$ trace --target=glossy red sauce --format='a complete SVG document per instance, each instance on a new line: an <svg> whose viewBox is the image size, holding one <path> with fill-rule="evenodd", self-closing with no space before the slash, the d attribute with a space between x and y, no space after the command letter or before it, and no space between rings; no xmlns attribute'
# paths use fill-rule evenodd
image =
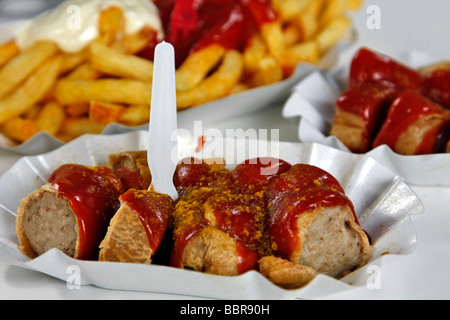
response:
<svg viewBox="0 0 450 320"><path fill-rule="evenodd" d="M139 171L133 171L126 167L119 167L115 172L115 174L122 182L125 190L134 189L143 190L148 189L150 183L144 179Z"/></svg>
<svg viewBox="0 0 450 320"><path fill-rule="evenodd" d="M195 150L196 153L200 153L202 150L206 142L206 137L202 136L198 138L198 144Z"/></svg>
<svg viewBox="0 0 450 320"><path fill-rule="evenodd" d="M291 165L283 160L271 158L261 158L248 160L238 165L222 183L213 184L212 180L205 184L206 179L201 179L202 175L209 177L211 168L201 161L192 158L178 166L177 185L193 186L186 194L182 194L174 218L175 232L175 243L173 248L171 265L182 268L182 256L187 243L205 227L209 226L219 229L237 241L238 268L240 274L256 268L258 258L268 253L268 248L274 242L278 248L275 253L292 253L299 245L299 234L297 226L297 219L299 215L319 207L329 207L348 205L354 214L354 220L358 222L352 203L345 195L345 191L335 177L320 168L304 164ZM201 186L194 181L202 180ZM260 169L272 169L265 172Z"/></svg>
<svg viewBox="0 0 450 320"><path fill-rule="evenodd" d="M153 191L132 189L121 195L119 199L130 207L140 219L146 231L150 246L153 252L155 254L163 238L168 226L174 207L172 199L167 195L160 194Z"/></svg>
<svg viewBox="0 0 450 320"><path fill-rule="evenodd" d="M425 97L426 96L437 103L441 104L444 107L450 109L450 70L436 70L424 78L424 82L423 87Z"/></svg>
<svg viewBox="0 0 450 320"><path fill-rule="evenodd" d="M428 99L417 92L410 91L406 91L397 98L392 105L386 121L379 133L374 142L374 147L386 144L394 150L396 149L396 144L399 138L410 126L423 117L430 115L437 114L441 115L444 114L444 109L439 105ZM436 132L431 131L421 143L422 146L415 152L424 152L431 153L435 146L436 138Z"/></svg>
<svg viewBox="0 0 450 320"><path fill-rule="evenodd" d="M174 176L174 184L180 196L181 195L188 193L192 188L209 187L221 184L228 184L228 174L225 169L216 171L212 170L210 166L202 160L194 158L186 158L188 159L183 159L176 169Z"/></svg>
<svg viewBox="0 0 450 320"><path fill-rule="evenodd" d="M320 168L306 164L295 164L292 168L278 176L270 180L266 194L266 199L269 204L288 193L292 192L296 192L296 190L301 190L320 187L325 187L334 190L339 193L344 194L346 193L336 178L326 171Z"/></svg>
<svg viewBox="0 0 450 320"><path fill-rule="evenodd" d="M335 178L327 172L317 167L303 164L298 164L279 176L272 179L267 192L268 215L267 224L267 231L271 241L271 246L275 253L284 258L289 259L293 252L297 251L300 246L299 232L297 221L300 215L320 207L331 207L348 205L353 212L355 221L358 222L356 214L352 203L345 195L343 188Z"/></svg>
<svg viewBox="0 0 450 320"><path fill-rule="evenodd" d="M248 271L253 270L257 268L257 262L259 257L257 253L256 252L251 250L246 246L239 241L236 242L237 260L237 270L238 274L242 274Z"/></svg>
<svg viewBox="0 0 450 320"><path fill-rule="evenodd" d="M349 86L352 87L358 86L362 83L386 81L395 85L397 88L405 90L420 90L422 83L422 76L417 72L407 67L388 57L363 48L355 55L351 65Z"/></svg>
<svg viewBox="0 0 450 320"><path fill-rule="evenodd" d="M394 85L386 82L366 83L350 88L339 97L336 104L338 109L360 116L364 122L366 131L363 136L363 144L360 148L351 151L358 153L362 153L366 152L371 148L373 140L385 120L390 106L397 96L398 95L398 91Z"/></svg>
<svg viewBox="0 0 450 320"><path fill-rule="evenodd" d="M280 255L282 258L289 259L293 253L298 251L301 245L299 235L298 222L298 218L301 214L312 211L320 207L331 207L348 205L353 209L351 201L341 193L325 187L311 188L288 193L276 201L269 211L269 216L267 224L267 230L272 242L272 248L276 254Z"/></svg>
<svg viewBox="0 0 450 320"><path fill-rule="evenodd" d="M183 266L182 259L183 261L183 254L186 246L193 237L197 235L200 231L208 225L203 213L203 205L215 192L213 189L209 188L201 191L194 190L191 194L181 195L177 202L173 216L174 236L174 244L171 253L171 265L175 267L182 268Z"/></svg>
<svg viewBox="0 0 450 320"><path fill-rule="evenodd" d="M241 193L250 194L254 194L261 191L265 188L272 177L280 174L291 168L290 164L283 160L269 157L265 157L263 158L249 159L238 165L231 173L231 177Z"/></svg>
<svg viewBox="0 0 450 320"><path fill-rule="evenodd" d="M83 260L95 260L98 256L98 246L105 235L111 218L113 217L120 204L118 197L123 193L123 187L121 182L107 167L87 167L79 165L68 164L62 166L52 174L48 181L58 192L58 194L68 200L70 207L77 218L79 230L78 253L78 259Z"/></svg>
<svg viewBox="0 0 450 320"><path fill-rule="evenodd" d="M252 30L260 28L264 24L275 20L275 15L268 0L156 0L155 3L159 9L166 36L166 41L174 44L176 55L176 66L180 65L191 51L199 50L213 43L219 44L228 49L242 49L246 42ZM150 47L148 54L152 51Z"/></svg>
<svg viewBox="0 0 450 320"><path fill-rule="evenodd" d="M256 197L240 194L222 193L208 199L208 209L211 210L214 216L214 227L218 228L226 233L230 236L240 241L248 247L255 251L259 249L259 246L262 239L265 222L265 207L261 197Z"/></svg>
<svg viewBox="0 0 450 320"><path fill-rule="evenodd" d="M177 204L178 208L175 218L175 243L172 253L171 264L178 267L182 267L182 256L185 247L192 237L206 227L211 226L224 232L237 241L237 265L239 273L243 273L256 267L260 246L264 232L265 220L265 207L262 193L257 195L240 192L238 186L241 181L248 179L252 181L258 181L258 187L262 186L261 180L267 183L270 175L274 176L290 167L286 162L279 160L266 158L250 160L238 166L233 175L225 169L217 171L199 159L189 158L181 162L178 166L174 178L175 184L182 198ZM205 209L213 216L205 217ZM177 220L181 221L177 229ZM246 187L250 186L251 182L247 182ZM183 216L176 217L177 213ZM253 192L257 188L251 188Z"/></svg>

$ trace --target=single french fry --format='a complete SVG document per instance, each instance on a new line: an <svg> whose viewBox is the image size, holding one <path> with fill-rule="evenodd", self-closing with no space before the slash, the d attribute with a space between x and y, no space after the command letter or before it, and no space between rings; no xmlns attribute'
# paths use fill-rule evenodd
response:
<svg viewBox="0 0 450 320"><path fill-rule="evenodd" d="M325 2L325 6L323 11L320 17L320 25L324 26L328 24L333 20L338 17L342 16L345 12L347 8L347 4L348 0L329 0Z"/></svg>
<svg viewBox="0 0 450 320"><path fill-rule="evenodd" d="M60 65L61 58L58 54L56 57L52 57L36 70L33 74L29 76L21 87L20 87L10 95L0 100L0 123L6 122L6 121L18 116L25 112L44 97L53 86L57 77Z"/></svg>
<svg viewBox="0 0 450 320"><path fill-rule="evenodd" d="M251 88L246 84L244 83L238 83L233 87L229 93L229 95L231 95L243 92Z"/></svg>
<svg viewBox="0 0 450 320"><path fill-rule="evenodd" d="M303 40L303 37L302 32L297 23L289 22L284 26L283 31L284 41L287 47L294 45L298 43Z"/></svg>
<svg viewBox="0 0 450 320"><path fill-rule="evenodd" d="M282 59L283 63L283 71L286 77L290 75L295 69L298 63L303 62L317 64L320 58L320 49L319 45L317 41L307 41L290 47L285 52Z"/></svg>
<svg viewBox="0 0 450 320"><path fill-rule="evenodd" d="M42 107L40 104L35 104L22 114L21 115L22 118L26 119L35 120L40 112Z"/></svg>
<svg viewBox="0 0 450 320"><path fill-rule="evenodd" d="M153 77L153 62L133 55L122 53L114 49L95 42L90 45L90 53L89 58L93 68L105 74L120 77L145 81L151 81Z"/></svg>
<svg viewBox="0 0 450 320"><path fill-rule="evenodd" d="M275 4L275 8L274 8L278 13L280 17L283 21L290 21L294 19L308 6L310 2L315 0L277 0Z"/></svg>
<svg viewBox="0 0 450 320"><path fill-rule="evenodd" d="M307 13L312 15L316 18L319 18L320 15L324 9L325 3L329 0L312 0L314 1L310 1L306 6L303 11L303 13Z"/></svg>
<svg viewBox="0 0 450 320"><path fill-rule="evenodd" d="M118 120L119 122L120 123L132 126L142 125L143 124L148 123L150 116L150 105L144 105L132 105L124 109L120 115Z"/></svg>
<svg viewBox="0 0 450 320"><path fill-rule="evenodd" d="M66 116L63 106L55 102L50 102L43 106L41 110L36 119L36 124L39 130L47 133L54 136L58 133L62 126L64 120Z"/></svg>
<svg viewBox="0 0 450 320"><path fill-rule="evenodd" d="M297 21L298 25L301 30L302 36L302 40L305 41L311 40L317 33L319 29L319 26L318 21L314 15L308 12L304 12L299 15Z"/></svg>
<svg viewBox="0 0 450 320"><path fill-rule="evenodd" d="M58 47L54 43L45 41L46 42L40 42L29 48L23 51L14 58L12 59L0 69L0 98L11 92L24 80L47 59L58 51Z"/></svg>
<svg viewBox="0 0 450 320"><path fill-rule="evenodd" d="M186 91L193 88L203 80L213 67L215 67L225 53L225 50L223 46L217 44L213 44L198 51L191 53L178 69L176 71L176 87L178 91Z"/></svg>
<svg viewBox="0 0 450 320"><path fill-rule="evenodd" d="M80 103L82 104L76 104L66 105L64 108L67 115L71 117L79 117L83 116L88 115L89 111L89 104L85 103Z"/></svg>
<svg viewBox="0 0 450 320"><path fill-rule="evenodd" d="M21 143L29 139L39 131L38 127L34 121L29 119L24 119L20 117L16 117L7 121L1 125L1 132L8 137L16 141Z"/></svg>
<svg viewBox="0 0 450 320"><path fill-rule="evenodd" d="M9 42L2 44L0 44L0 67L1 67L9 61L19 53L19 49L15 41L9 41Z"/></svg>
<svg viewBox="0 0 450 320"><path fill-rule="evenodd" d="M87 60L88 56L88 51L86 50L81 50L81 51L74 53L65 53L62 55L62 59L59 73L60 75L64 75L70 72L71 72Z"/></svg>
<svg viewBox="0 0 450 320"><path fill-rule="evenodd" d="M144 27L136 33L130 35L126 35L123 39L117 41L112 44L111 47L119 51L124 53L135 54L141 51L147 47L151 43L155 41L157 37L157 32L153 28L149 27Z"/></svg>
<svg viewBox="0 0 450 320"><path fill-rule="evenodd" d="M117 6L109 6L109 7L101 11L98 22L99 31L99 35L98 42L108 45L114 42L123 38L125 33L125 18L123 10Z"/></svg>
<svg viewBox="0 0 450 320"><path fill-rule="evenodd" d="M99 134L105 129L105 124L98 123L93 121L87 117L81 117L77 118L66 118L63 123L61 131L57 136L58 137L65 141L68 141L75 138L85 134Z"/></svg>
<svg viewBox="0 0 450 320"><path fill-rule="evenodd" d="M97 101L91 101L89 111L89 119L97 123L107 124L117 122L119 121L120 114L125 110L125 106L118 104L109 103Z"/></svg>
<svg viewBox="0 0 450 320"><path fill-rule="evenodd" d="M344 16L339 17L335 18L329 22L323 30L321 30L317 36L317 41L318 41L321 54L326 52L340 40L344 37L346 33L350 30L353 21L349 18Z"/></svg>
<svg viewBox="0 0 450 320"><path fill-rule="evenodd" d="M266 23L262 25L261 29L261 33L270 53L277 59L281 57L286 48L286 43L285 45L284 39L283 32L279 21L273 21L275 22Z"/></svg>
<svg viewBox="0 0 450 320"><path fill-rule="evenodd" d="M177 97L177 101L178 109L181 110L192 106L196 106L227 95L239 81L243 71L243 58L241 53L235 50L228 50L225 54L222 62L217 71L203 81L197 86L190 90L178 92Z"/></svg>
<svg viewBox="0 0 450 320"><path fill-rule="evenodd" d="M136 80L120 79L98 79L96 80L62 80L58 82L54 94L57 101L64 105L89 103L94 100L114 103L137 104L145 104L151 102L151 83Z"/></svg>
<svg viewBox="0 0 450 320"><path fill-rule="evenodd" d="M94 80L99 78L104 74L98 70L93 68L89 62L87 62L82 64L76 68L65 77L64 79L69 80Z"/></svg>
<svg viewBox="0 0 450 320"><path fill-rule="evenodd" d="M244 64L244 69L246 74L252 74L258 71L260 67L260 62L264 57L267 53L267 48L262 38L259 34L255 34L249 40L243 54Z"/></svg>
<svg viewBox="0 0 450 320"><path fill-rule="evenodd" d="M283 76L283 71L281 66L276 59L270 56L268 56L260 60L259 66L259 70L246 82L251 87L257 87L271 84L282 80Z"/></svg>

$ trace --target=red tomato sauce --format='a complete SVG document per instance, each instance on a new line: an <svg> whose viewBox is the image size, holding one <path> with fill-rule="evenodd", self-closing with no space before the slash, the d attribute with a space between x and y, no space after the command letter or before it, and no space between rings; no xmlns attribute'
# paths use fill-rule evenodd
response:
<svg viewBox="0 0 450 320"><path fill-rule="evenodd" d="M267 231L269 236L272 250L277 254L288 260L294 251L295 253L300 247L299 233L297 220L301 214L312 211L320 207L349 206L353 213L355 221L359 223L352 203L337 180L329 173L317 167L304 164L298 164L279 176L274 178L269 185L267 197L268 205Z"/></svg>
<svg viewBox="0 0 450 320"><path fill-rule="evenodd" d="M419 93L411 91L407 91L400 95L394 102L391 108L386 121L374 142L374 147L375 147L385 144L395 150L395 146L399 138L410 126L423 117L434 114L443 114L444 110L441 106L423 96ZM416 153L432 153L435 146L435 142L437 134L443 128L434 128L438 131L432 131L425 137Z"/></svg>
<svg viewBox="0 0 450 320"><path fill-rule="evenodd" d="M224 48L241 50L245 45L248 38L252 33L266 23L273 22L277 18L271 7L269 0L155 0L155 4L159 8L165 34L165 40L175 46L176 63L178 67L191 52L198 50L214 43L222 45ZM152 60L152 53L156 44L152 44L146 51L145 56Z"/></svg>
<svg viewBox="0 0 450 320"><path fill-rule="evenodd" d="M135 213L138 216L144 227L149 241L150 247L155 254L163 238L168 226L173 210L173 200L167 195L160 194L153 191L131 189L122 195L121 195L119 199L130 207Z"/></svg>
<svg viewBox="0 0 450 320"><path fill-rule="evenodd" d="M79 165L69 165L62 166L51 175L48 181L58 192L62 197L66 198L69 202L70 207L78 220L79 234L78 249L78 259L83 260L95 260L98 256L98 247L101 241L105 236L110 220L114 215L120 204L118 197L123 193L123 187L121 182L107 167L87 167Z"/></svg>
<svg viewBox="0 0 450 320"><path fill-rule="evenodd" d="M404 90L420 90L422 83L422 76L417 72L407 67L388 57L371 51L367 49L361 49L355 56L351 65L349 86L352 87L358 86L362 83L386 81L394 85L398 88Z"/></svg>

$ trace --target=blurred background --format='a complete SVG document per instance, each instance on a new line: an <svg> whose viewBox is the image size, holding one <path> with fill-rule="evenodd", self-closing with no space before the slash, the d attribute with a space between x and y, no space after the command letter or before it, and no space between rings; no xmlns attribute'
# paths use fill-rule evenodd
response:
<svg viewBox="0 0 450 320"><path fill-rule="evenodd" d="M7 22L13 20L17 20L28 19L50 8L55 6L64 0L0 0L0 23Z"/></svg>

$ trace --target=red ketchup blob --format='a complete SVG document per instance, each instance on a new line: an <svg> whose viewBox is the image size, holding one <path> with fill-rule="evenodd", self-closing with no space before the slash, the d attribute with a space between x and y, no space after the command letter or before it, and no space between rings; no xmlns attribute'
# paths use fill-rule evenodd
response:
<svg viewBox="0 0 450 320"><path fill-rule="evenodd" d="M343 189L337 180L329 173L317 167L304 164L298 164L279 176L272 179L269 184L266 196L268 207L268 216L267 220L266 231L270 239L272 250L278 255L288 260L293 252L297 251L300 246L299 232L298 227L297 220L300 215L320 207L331 207L348 205L353 212L355 220L358 222L352 202L346 197Z"/></svg>
<svg viewBox="0 0 450 320"><path fill-rule="evenodd" d="M280 174L291 168L291 165L285 161L280 159L269 157L265 157L261 158L249 159L238 165L231 173L231 177L238 188L239 192L247 194L254 194L261 191L265 188L272 177Z"/></svg>
<svg viewBox="0 0 450 320"><path fill-rule="evenodd" d="M432 100L437 103L450 110L450 70L437 70L424 77L423 89L424 95Z"/></svg>
<svg viewBox="0 0 450 320"><path fill-rule="evenodd" d="M176 64L178 66L185 60L189 53L203 48L211 44L218 44L227 49L242 49L253 30L261 28L261 26L275 20L275 15L268 0L156 0L155 3L159 10L166 36L165 40L175 46ZM149 54L152 49L148 50Z"/></svg>
<svg viewBox="0 0 450 320"><path fill-rule="evenodd" d="M78 259L83 260L96 260L98 257L99 245L106 233L110 220L114 215L120 204L118 198L123 192L123 186L120 180L113 174L111 170L105 167L89 167L69 164L62 166L51 175L48 181L58 192L61 196L68 200L71 209L77 218L79 230L78 253Z"/></svg>
<svg viewBox="0 0 450 320"><path fill-rule="evenodd" d="M178 202L178 206L187 205L183 209L185 222L183 227L175 230L174 234L175 243L172 253L171 265L182 267L182 255L185 247L191 238L207 226L211 226L220 230L236 240L238 261L237 266L239 274L256 268L264 233L266 211L264 200L263 191L270 178L287 170L291 165L284 161L273 158L261 158L248 160L240 164L230 173L224 169L216 170L199 159L190 158L182 161L177 168L174 179L180 194L185 197L186 202ZM207 208L207 217L205 217L205 208Z"/></svg>
<svg viewBox="0 0 450 320"><path fill-rule="evenodd" d="M353 148L352 152L359 153L366 153L372 146L372 142L385 120L390 106L397 96L398 91L394 85L386 82L382 82L378 83L364 83L354 87L350 88L341 95L338 99L336 105L338 109L360 116L363 120L365 125L365 131L362 138L364 142L360 148Z"/></svg>
<svg viewBox="0 0 450 320"><path fill-rule="evenodd" d="M422 78L419 73L403 65L388 57L363 48L354 57L351 65L349 87L354 87L360 85L361 83L385 81L395 85L398 89L405 90L420 90L422 83Z"/></svg>
<svg viewBox="0 0 450 320"><path fill-rule="evenodd" d="M173 201L169 196L152 191L132 189L121 195L119 199L130 207L140 219L146 231L150 246L154 254L156 253L166 232L174 207Z"/></svg>
<svg viewBox="0 0 450 320"><path fill-rule="evenodd" d="M439 105L430 100L419 93L414 91L406 91L397 98L392 105L386 121L380 131L374 142L374 148L384 144L388 145L392 150L396 150L396 144L401 135L412 125L417 121L423 117L435 114L444 115L446 111ZM443 130L443 126L449 124L444 122L442 126L438 126L428 132L414 154L429 154L434 152L436 147L437 139L439 132ZM447 123L448 121L448 114L447 117Z"/></svg>
<svg viewBox="0 0 450 320"><path fill-rule="evenodd" d="M174 176L174 184L179 194L180 195L184 195L194 188L205 187L211 187L221 185L224 187L228 184L228 172L220 169L216 170L202 160L190 157L192 158L183 159L176 169Z"/></svg>

